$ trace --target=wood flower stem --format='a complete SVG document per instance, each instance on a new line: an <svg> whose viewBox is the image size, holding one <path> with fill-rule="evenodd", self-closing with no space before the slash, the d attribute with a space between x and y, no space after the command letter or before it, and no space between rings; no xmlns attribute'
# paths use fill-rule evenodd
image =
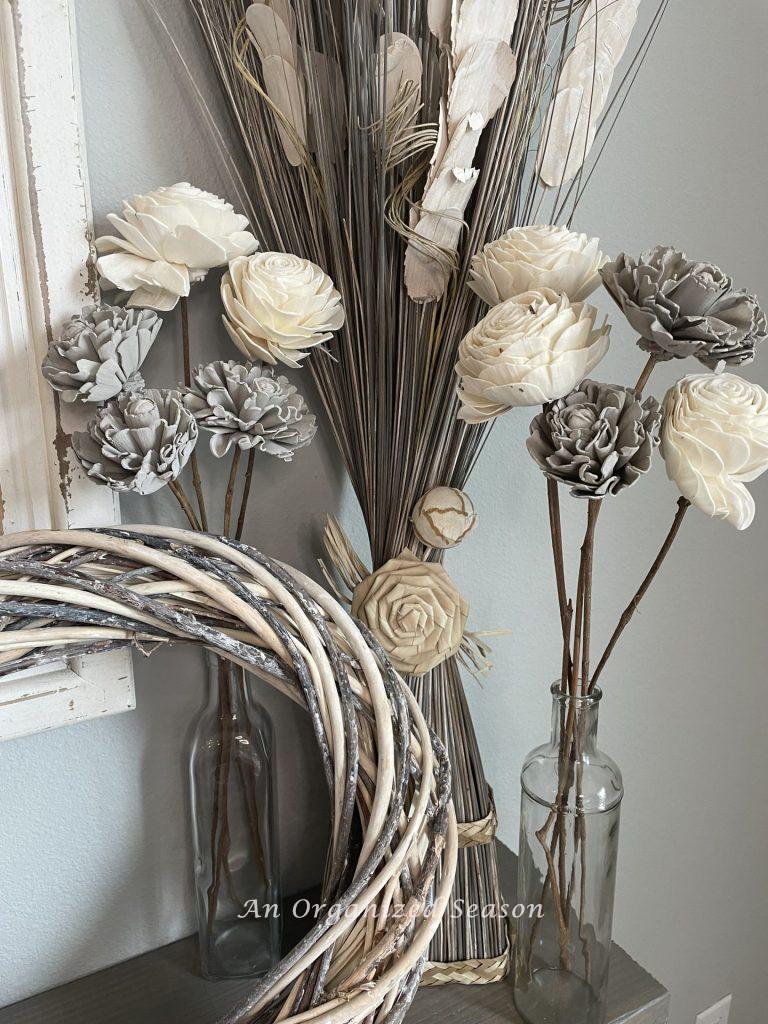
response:
<svg viewBox="0 0 768 1024"><path fill-rule="evenodd" d="M251 487L255 460L255 448L252 447L249 451L243 492L237 522L235 537L238 541L242 539Z"/></svg>
<svg viewBox="0 0 768 1024"><path fill-rule="evenodd" d="M178 480L174 480L169 483L169 488L176 498L193 530L199 531L200 527L193 508L183 489Z"/></svg>
<svg viewBox="0 0 768 1024"><path fill-rule="evenodd" d="M690 504L686 498L680 497L677 504L677 511L670 529L658 554L647 574L631 601L624 611L614 632L601 658L590 683L588 693L593 690L609 658L624 630L632 618L638 606L651 585L675 540Z"/></svg>
<svg viewBox="0 0 768 1024"><path fill-rule="evenodd" d="M241 452L240 446L236 444L234 450L225 499L223 531L225 536L230 536L233 503L236 484L237 472L240 460Z"/></svg>
<svg viewBox="0 0 768 1024"><path fill-rule="evenodd" d="M659 360L657 356L652 354L649 357L634 388L635 395L638 400L642 397L642 393L655 367Z"/></svg>
<svg viewBox="0 0 768 1024"><path fill-rule="evenodd" d="M570 617L567 613L568 602L565 579L564 560L559 495L557 482L547 478L547 490L550 530L556 581L558 601L563 636L566 665L563 672L563 689L565 689L570 675Z"/></svg>
<svg viewBox="0 0 768 1024"><path fill-rule="evenodd" d="M602 504L602 500L590 500L588 507L588 528L585 543L584 599L582 637L581 689L582 694L586 694L589 684L590 642L591 630L592 585L595 532L598 517Z"/></svg>
<svg viewBox="0 0 768 1024"><path fill-rule="evenodd" d="M188 306L188 301L186 297L182 297L179 304L180 308L182 336L182 348L184 383L186 387L191 387L191 371L190 338ZM193 483L199 510L200 521L203 531L208 532L208 522L201 477L197 456L196 449L193 449L190 459L190 464L192 471ZM200 530L199 526L194 528Z"/></svg>
<svg viewBox="0 0 768 1024"><path fill-rule="evenodd" d="M591 550L594 544L594 536L599 508L599 501L590 500L588 506L587 525L581 547L581 553L577 589L573 649L573 668L570 692L572 696L576 696L578 689L578 681L579 670L582 663L582 647L584 636L584 615L586 591L587 571Z"/></svg>

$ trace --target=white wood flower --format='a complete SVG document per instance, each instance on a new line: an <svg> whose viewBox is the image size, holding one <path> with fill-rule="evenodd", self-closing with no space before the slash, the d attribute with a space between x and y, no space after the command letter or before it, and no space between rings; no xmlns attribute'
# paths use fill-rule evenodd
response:
<svg viewBox="0 0 768 1024"><path fill-rule="evenodd" d="M512 229L488 245L473 258L470 273L469 285L490 307L524 292L550 289L557 293L566 295L572 302L583 301L600 285L599 271L606 258L599 248L599 239L576 233L564 227L550 226L525 226Z"/></svg>
<svg viewBox="0 0 768 1024"><path fill-rule="evenodd" d="M457 652L461 646L468 613L468 604L458 591L444 568L439 564L422 562L407 547L398 557L390 560L357 585L353 595L352 614L368 625L382 645L396 669L404 674L421 675L427 672Z"/></svg>
<svg viewBox="0 0 768 1024"><path fill-rule="evenodd" d="M661 449L669 478L676 483L684 497L711 517L723 520L743 531L753 522L756 503L744 484L754 480L768 468L768 393L758 385L730 373L693 375L682 379L668 391L664 402Z"/></svg>
<svg viewBox="0 0 768 1024"><path fill-rule="evenodd" d="M265 252L232 260L221 284L221 294L225 312L223 320L227 330L238 349L248 358L274 364L281 362L290 367L298 367L310 348L329 340L334 332L343 326L345 316L340 296L329 276L318 265L294 255L276 252Z"/></svg>
<svg viewBox="0 0 768 1024"><path fill-rule="evenodd" d="M460 376L459 395L462 406L458 417L472 424L487 421L515 407L540 405L565 396L585 378L608 351L610 328L606 320L598 326L596 309L584 303L571 303L566 296L544 289L522 293L495 306L460 342L456 372Z"/></svg>
<svg viewBox="0 0 768 1024"><path fill-rule="evenodd" d="M96 241L98 253L97 267L105 286L132 292L128 305L167 310L174 308L180 298L189 295L191 283L202 280L210 269L227 264L233 257L249 255L258 248L258 241L248 230L248 218L235 212L231 204L211 193L182 182L124 201L122 217L111 213L108 219L119 234L99 237Z"/></svg>

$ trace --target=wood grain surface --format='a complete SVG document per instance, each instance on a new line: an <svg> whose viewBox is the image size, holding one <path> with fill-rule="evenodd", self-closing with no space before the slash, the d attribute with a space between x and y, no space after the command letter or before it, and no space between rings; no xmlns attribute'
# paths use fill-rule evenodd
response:
<svg viewBox="0 0 768 1024"><path fill-rule="evenodd" d="M250 980L208 983L198 976L195 968L196 940L193 936L1 1010L0 1024L181 1024L210 1024L249 989ZM511 984L509 979L498 984L472 987L456 985L421 989L406 1019L412 1024L523 1024L513 1005ZM667 1024L670 998L664 987L615 944L612 951L607 1024ZM515 857L505 846L498 844L499 864L503 888L510 898L514 891ZM294 943L298 938L296 922L286 916L286 945Z"/></svg>

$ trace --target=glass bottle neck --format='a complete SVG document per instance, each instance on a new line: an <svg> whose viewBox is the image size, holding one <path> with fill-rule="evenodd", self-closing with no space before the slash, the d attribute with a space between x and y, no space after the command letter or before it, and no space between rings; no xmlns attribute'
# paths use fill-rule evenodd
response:
<svg viewBox="0 0 768 1024"><path fill-rule="evenodd" d="M573 696L561 693L559 682L552 685L552 745L557 747L570 732L578 738L578 749L582 754L596 749L599 709L602 692L596 687L589 696Z"/></svg>
<svg viewBox="0 0 768 1024"><path fill-rule="evenodd" d="M241 668L228 660L206 651L207 677L207 707L209 711L214 711L226 716L236 716L247 710L248 690L243 684L244 673Z"/></svg>

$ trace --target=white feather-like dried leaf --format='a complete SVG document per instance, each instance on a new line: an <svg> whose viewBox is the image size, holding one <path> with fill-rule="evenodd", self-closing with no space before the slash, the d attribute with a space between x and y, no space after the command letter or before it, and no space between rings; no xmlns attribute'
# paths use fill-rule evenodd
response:
<svg viewBox="0 0 768 1024"><path fill-rule="evenodd" d="M260 0L270 6L271 6L286 26L292 39L297 40L297 27L295 14L292 5L291 0Z"/></svg>
<svg viewBox="0 0 768 1024"><path fill-rule="evenodd" d="M449 277L450 257L457 249L466 210L478 173L472 166L482 131L508 96L516 72L516 60L508 44L492 40L471 44L459 65L449 92L446 124L441 126L418 217L410 223L416 234L447 251L441 255L433 254L414 241L409 244L405 262L405 279L409 297L420 302L435 300L443 294Z"/></svg>
<svg viewBox="0 0 768 1024"><path fill-rule="evenodd" d="M457 67L448 102L448 126L449 134L470 114L480 114L486 123L492 118L509 94L516 72L516 59L508 44L494 41L483 41L474 44L467 50Z"/></svg>
<svg viewBox="0 0 768 1024"><path fill-rule="evenodd" d="M422 64L421 54L418 47L410 37L402 33L394 32L381 36L377 61L377 71L380 91L384 89L386 79L385 113L389 114L402 91L411 83L413 91L412 100L414 107L418 104L421 90Z"/></svg>
<svg viewBox="0 0 768 1024"><path fill-rule="evenodd" d="M450 42L451 30L451 0L428 0L427 11L428 24L430 30L443 46L448 46Z"/></svg>
<svg viewBox="0 0 768 1024"><path fill-rule="evenodd" d="M295 39L291 38L290 30L274 8L262 3L252 3L246 11L246 25L262 61L269 56L278 55L295 67L297 63L296 58Z"/></svg>
<svg viewBox="0 0 768 1024"><path fill-rule="evenodd" d="M470 47L475 44L486 41L494 41L508 43L512 34L518 11L518 0L462 0L453 47L454 66L457 66Z"/></svg>
<svg viewBox="0 0 768 1024"><path fill-rule="evenodd" d="M296 69L287 61L277 54L262 60L262 70L266 91L270 99L292 127L301 144L306 145L306 109L303 86ZM286 157L292 166L299 166L302 162L300 151L292 134L280 118L276 118L277 127Z"/></svg>
<svg viewBox="0 0 768 1024"><path fill-rule="evenodd" d="M542 181L550 187L558 187L574 177L585 161L593 144L600 118L609 94L615 70L625 51L636 20L640 0L590 0L582 15L573 47L561 70L555 94L542 129L543 145L539 153L538 172Z"/></svg>
<svg viewBox="0 0 768 1024"><path fill-rule="evenodd" d="M405 260L405 274L409 296L416 302L436 301L444 293L450 274L450 265L447 259L433 255L434 245L450 253L456 251L464 224L464 214L476 182L479 172L472 168L452 168L443 171L439 174L425 199L415 233L428 244L417 241L409 243Z"/></svg>

